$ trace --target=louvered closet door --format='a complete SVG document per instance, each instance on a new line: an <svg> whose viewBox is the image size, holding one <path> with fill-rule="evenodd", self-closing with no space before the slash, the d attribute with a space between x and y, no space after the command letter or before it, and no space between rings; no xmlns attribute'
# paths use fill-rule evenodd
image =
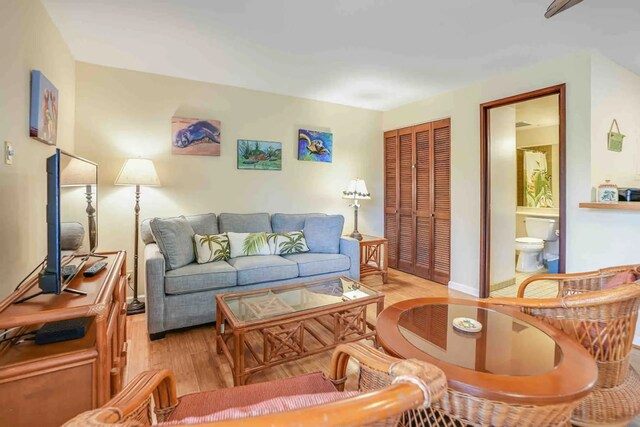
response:
<svg viewBox="0 0 640 427"><path fill-rule="evenodd" d="M415 232L415 264L414 273L419 276L430 279L432 274L433 231L432 216L433 193L432 186L432 127L430 123L413 127L415 143L415 153L416 159L415 166L415 183L416 191L414 216Z"/></svg>
<svg viewBox="0 0 640 427"><path fill-rule="evenodd" d="M451 230L450 187L450 149L451 137L450 118L432 123L433 141L433 201L433 247L432 280L446 285L450 279L450 234Z"/></svg>
<svg viewBox="0 0 640 427"><path fill-rule="evenodd" d="M414 272L414 245L415 237L413 213L415 208L414 203L414 170L413 166L415 162L414 151L414 141L412 128L406 128L398 131L399 182L398 212L399 216L398 233L398 269L412 273Z"/></svg>
<svg viewBox="0 0 640 427"><path fill-rule="evenodd" d="M388 240L388 259L389 267L393 268L397 268L398 264L398 196L399 191L398 168L398 131L391 131L384 134L384 163L385 173L384 177L385 183L385 197L384 218L385 236Z"/></svg>

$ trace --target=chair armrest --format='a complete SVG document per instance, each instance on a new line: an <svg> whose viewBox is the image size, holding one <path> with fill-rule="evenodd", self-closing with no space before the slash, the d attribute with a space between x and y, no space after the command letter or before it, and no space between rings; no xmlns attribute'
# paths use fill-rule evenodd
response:
<svg viewBox="0 0 640 427"><path fill-rule="evenodd" d="M164 369L162 370L152 370L141 373L131 381L112 399L101 408L83 413L64 424L64 427L89 426L95 427L117 425L151 425L153 421L150 417L150 399L153 395L154 409L159 422L165 421L178 404L176 392L176 379L170 370Z"/></svg>
<svg viewBox="0 0 640 427"><path fill-rule="evenodd" d="M375 390L396 382L400 379L408 376L417 378L423 383L422 387L428 391L424 394L430 395L430 402L425 402L425 406L438 401L446 394L447 382L445 374L440 368L426 362L412 359L408 360L400 359L390 356L361 343L350 343L337 346L332 357L330 379L341 392L346 381L347 367L350 358L356 359L361 368L368 371L368 384L359 384L359 389L363 391Z"/></svg>
<svg viewBox="0 0 640 427"><path fill-rule="evenodd" d="M349 257L350 259L350 268L349 273L350 277L356 280L360 280L360 242L356 239L349 237L340 237L340 253Z"/></svg>
<svg viewBox="0 0 640 427"><path fill-rule="evenodd" d="M596 286L592 283L596 283L593 279L604 279L612 276L618 273L630 270L635 270L640 274L640 265L627 265L604 268L596 271L562 274L542 274L534 275L524 280L519 287L517 295L518 298L524 298L525 290L528 285L536 281L545 280L552 280L558 282L558 296L562 296L564 289L564 282L572 282L575 287L575 282L584 281L582 291L595 291L601 289L600 285Z"/></svg>
<svg viewBox="0 0 640 427"><path fill-rule="evenodd" d="M165 262L164 257L156 243L146 244L144 249L145 271L145 298L147 309L147 320L149 333L159 333L164 331L164 300L165 294L164 290Z"/></svg>

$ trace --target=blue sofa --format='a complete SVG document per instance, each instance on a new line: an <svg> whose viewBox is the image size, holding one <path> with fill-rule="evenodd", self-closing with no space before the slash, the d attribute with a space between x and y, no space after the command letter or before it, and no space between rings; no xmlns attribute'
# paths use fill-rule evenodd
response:
<svg viewBox="0 0 640 427"><path fill-rule="evenodd" d="M146 270L146 287L145 296L147 312L148 331L151 339L163 338L166 331L207 323L214 322L216 313L214 294L218 294L271 287L344 275L358 280L360 273L360 253L358 240L342 236L342 224L338 232L329 233L321 239L338 239L333 241L322 242L336 248L336 253L314 253L310 244L310 252L287 255L272 255L240 257L204 264L193 263L168 271L165 258L151 230L150 220L146 219L141 226L141 235L145 244L144 259ZM186 218L196 234L214 234L228 232L283 232L304 230L306 220L311 217L323 217L325 214L275 214L271 216L267 213L245 214L233 214L223 213L218 216L214 214L193 215Z"/></svg>

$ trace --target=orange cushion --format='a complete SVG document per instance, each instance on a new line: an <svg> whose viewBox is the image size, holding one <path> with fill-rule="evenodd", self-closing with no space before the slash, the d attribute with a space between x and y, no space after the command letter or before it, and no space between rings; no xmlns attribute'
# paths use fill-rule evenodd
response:
<svg viewBox="0 0 640 427"><path fill-rule="evenodd" d="M326 379L322 373L316 372L291 378L210 391L190 394L180 397L178 405L169 418L169 421L183 419L189 417L197 417L215 413L231 408L245 407L277 397L334 392L338 391L332 383Z"/></svg>
<svg viewBox="0 0 640 427"><path fill-rule="evenodd" d="M229 420L234 420L284 412L320 405L354 397L360 393L354 391L348 392L335 392L309 394L279 397L260 402L252 405L241 407L231 408L211 414L203 416L195 416L160 424L164 426L189 424L197 424Z"/></svg>
<svg viewBox="0 0 640 427"><path fill-rule="evenodd" d="M603 287L603 289L612 289L621 285L634 282L639 279L636 270L628 270L626 271L620 272L611 277Z"/></svg>

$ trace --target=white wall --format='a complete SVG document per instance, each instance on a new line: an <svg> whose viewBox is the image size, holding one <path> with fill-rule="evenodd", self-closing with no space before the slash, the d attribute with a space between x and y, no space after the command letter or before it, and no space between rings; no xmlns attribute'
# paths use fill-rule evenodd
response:
<svg viewBox="0 0 640 427"><path fill-rule="evenodd" d="M70 152L74 150L75 84L75 61L57 29L39 0L8 0L0 2L0 15L2 22L0 33L2 44L0 52L0 151L3 155L0 161L0 263L0 298L7 296L18 284L20 280L43 260L46 255L46 159L56 149L29 137L30 70L39 69L57 87L59 94L58 147ZM4 141L12 142L16 153L12 166L4 164Z"/></svg>
<svg viewBox="0 0 640 427"><path fill-rule="evenodd" d="M359 228L361 232L381 235L383 231L383 178L381 113L373 111L249 90L79 63L76 70L77 86L76 152L80 155L99 163L99 250L124 249L130 252L128 269L132 269L134 188L113 186L115 178L126 158L139 156L153 159L162 184L161 188L143 188L141 218L210 212L322 212L343 214L346 218L345 231L353 230L353 212L347 200L341 199L341 192L351 178L365 178L372 200L362 202ZM171 154L171 118L173 115L221 120L221 157L183 156ZM282 171L236 170L237 142L239 138L282 142L283 156ZM298 128L332 131L334 138L333 163L317 163L297 160Z"/></svg>
<svg viewBox="0 0 640 427"><path fill-rule="evenodd" d="M498 284L515 279L515 254L517 187L516 126L516 109L512 105L490 110L490 138L491 180L492 184L491 195L492 216L491 221L491 253L490 284Z"/></svg>
<svg viewBox="0 0 640 427"><path fill-rule="evenodd" d="M592 226L588 213L578 208L578 203L590 198L591 79L591 56L586 52L519 69L461 89L436 96L385 112L383 116L383 130L389 130L450 116L452 123L452 184L452 235L451 286L476 295L479 287L480 227L480 138L479 105L485 102L562 83L567 85L567 270L573 271L590 268L593 260L587 249L593 245L589 236Z"/></svg>
<svg viewBox="0 0 640 427"><path fill-rule="evenodd" d="M640 187L640 76L600 55L594 55L592 63L592 134L591 138L592 170L591 185L595 188L606 179L610 179L619 186ZM585 210L585 215L593 226L588 235L590 241L588 257L592 263L591 268L625 264L640 263L640 214L636 211L613 211ZM607 151L607 135L614 117L619 122L621 133L626 135L621 153ZM636 329L635 345L640 345L640 320Z"/></svg>

